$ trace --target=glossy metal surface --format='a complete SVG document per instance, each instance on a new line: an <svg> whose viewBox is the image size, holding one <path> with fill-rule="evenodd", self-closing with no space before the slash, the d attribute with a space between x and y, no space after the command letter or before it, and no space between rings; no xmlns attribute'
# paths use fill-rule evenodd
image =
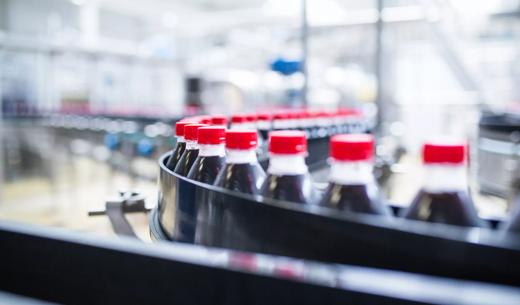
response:
<svg viewBox="0 0 520 305"><path fill-rule="evenodd" d="M401 219L386 220L378 216L338 214L336 211L315 206L305 206L237 193L196 182L174 174L164 166L169 155L164 155L160 160L159 198L158 217L160 226L168 239L196 244L326 261L416 272L468 279L520 285L520 240L514 235L507 235L488 229L466 229L445 225L423 223Z"/></svg>

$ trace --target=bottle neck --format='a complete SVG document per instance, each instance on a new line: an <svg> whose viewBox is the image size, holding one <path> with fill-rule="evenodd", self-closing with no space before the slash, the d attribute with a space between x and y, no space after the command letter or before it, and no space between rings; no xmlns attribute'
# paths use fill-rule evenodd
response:
<svg viewBox="0 0 520 305"><path fill-rule="evenodd" d="M225 148L224 144L199 144L199 156L209 157L212 156L224 157L225 155Z"/></svg>
<svg viewBox="0 0 520 305"><path fill-rule="evenodd" d="M299 175L308 173L308 168L305 162L305 155L303 154L294 155L284 154L271 154L269 160L268 173L274 175Z"/></svg>
<svg viewBox="0 0 520 305"><path fill-rule="evenodd" d="M252 123L235 123L231 125L231 129L234 130L255 130L256 128L256 124Z"/></svg>
<svg viewBox="0 0 520 305"><path fill-rule="evenodd" d="M176 136L176 139L177 143L183 143L187 141L185 139L184 136Z"/></svg>
<svg viewBox="0 0 520 305"><path fill-rule="evenodd" d="M269 130L271 129L271 125L269 121L258 121L257 124L259 130Z"/></svg>
<svg viewBox="0 0 520 305"><path fill-rule="evenodd" d="M195 150L199 149L198 145L196 141L188 140L186 142L186 149L189 150Z"/></svg>
<svg viewBox="0 0 520 305"><path fill-rule="evenodd" d="M300 119L299 122L300 127L307 128L312 126L312 123L310 119L306 118L302 119Z"/></svg>
<svg viewBox="0 0 520 305"><path fill-rule="evenodd" d="M318 118L316 121L318 126L321 127L327 127L331 125L333 124L331 123L333 123L331 119L327 118Z"/></svg>
<svg viewBox="0 0 520 305"><path fill-rule="evenodd" d="M294 119L290 119L286 121L288 122L286 123L288 128L297 128L298 126L298 120Z"/></svg>
<svg viewBox="0 0 520 305"><path fill-rule="evenodd" d="M290 122L289 124L288 120L283 119L273 120L273 128L276 129L285 129L290 128Z"/></svg>
<svg viewBox="0 0 520 305"><path fill-rule="evenodd" d="M331 169L329 179L330 182L342 185L352 185L367 184L374 183L375 180L373 174L373 161L340 161L332 159L331 162Z"/></svg>
<svg viewBox="0 0 520 305"><path fill-rule="evenodd" d="M258 163L256 154L255 149L240 150L238 149L227 149L226 152L227 152L226 159L226 163L241 164L254 163Z"/></svg>
<svg viewBox="0 0 520 305"><path fill-rule="evenodd" d="M430 164L424 165L424 176L423 189L428 192L439 193L453 191L468 191L468 180L466 166L462 164L460 165Z"/></svg>

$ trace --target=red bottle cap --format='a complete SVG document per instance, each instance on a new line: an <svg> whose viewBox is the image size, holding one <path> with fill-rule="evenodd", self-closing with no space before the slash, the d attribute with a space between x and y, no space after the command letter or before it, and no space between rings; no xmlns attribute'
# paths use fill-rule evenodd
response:
<svg viewBox="0 0 520 305"><path fill-rule="evenodd" d="M196 116L192 116L184 119L181 121L188 121L193 123L202 124L209 124L211 119L211 117L209 116L203 115L200 115Z"/></svg>
<svg viewBox="0 0 520 305"><path fill-rule="evenodd" d="M351 108L341 108L336 111L337 115L344 116L358 116L362 115L362 112L360 110Z"/></svg>
<svg viewBox="0 0 520 305"><path fill-rule="evenodd" d="M359 161L370 160L373 158L374 144L374 139L372 135L364 134L344 134L340 135L336 135L331 138L330 145L331 157L336 160L343 161Z"/></svg>
<svg viewBox="0 0 520 305"><path fill-rule="evenodd" d="M225 142L225 133L226 129L223 127L219 127L212 126L208 127L199 127L198 130L198 138L197 140L199 144L221 144Z"/></svg>
<svg viewBox="0 0 520 305"><path fill-rule="evenodd" d="M423 162L426 164L437 164L441 163L456 164L462 164L465 162L467 154L466 149L467 145L463 142L454 142L445 141L441 142L428 142L424 144L423 149Z"/></svg>
<svg viewBox="0 0 520 305"><path fill-rule="evenodd" d="M306 119L310 117L310 113L308 111L304 110L300 111L298 113L298 118L302 119Z"/></svg>
<svg viewBox="0 0 520 305"><path fill-rule="evenodd" d="M184 136L186 140L196 141L198 136L198 129L201 127L205 127L209 125L203 124L198 124L188 123L184 128Z"/></svg>
<svg viewBox="0 0 520 305"><path fill-rule="evenodd" d="M261 113L257 114L257 120L260 121L270 121L272 119L272 115L268 113Z"/></svg>
<svg viewBox="0 0 520 305"><path fill-rule="evenodd" d="M307 142L305 133L301 131L274 131L269 134L269 152L276 154L296 154L305 153L307 150Z"/></svg>
<svg viewBox="0 0 520 305"><path fill-rule="evenodd" d="M288 117L290 116L286 113L276 113L273 117L274 120L282 120L290 118Z"/></svg>
<svg viewBox="0 0 520 305"><path fill-rule="evenodd" d="M227 125L227 117L222 115L216 115L211 117L211 124L214 125Z"/></svg>
<svg viewBox="0 0 520 305"><path fill-rule="evenodd" d="M254 114L248 114L246 115L245 115L247 123L248 122L256 122L257 120L257 116Z"/></svg>
<svg viewBox="0 0 520 305"><path fill-rule="evenodd" d="M310 118L319 118L321 114L320 113L319 111L311 110L309 111L307 111L307 116Z"/></svg>
<svg viewBox="0 0 520 305"><path fill-rule="evenodd" d="M324 118L332 118L336 116L336 113L335 112L327 111L322 111L320 114L321 117Z"/></svg>
<svg viewBox="0 0 520 305"><path fill-rule="evenodd" d="M231 118L231 122L234 123L245 123L247 120L247 116L245 115L233 115Z"/></svg>
<svg viewBox="0 0 520 305"><path fill-rule="evenodd" d="M350 115L353 111L352 109L348 108L339 108L338 110L337 108L336 114L339 115Z"/></svg>
<svg viewBox="0 0 520 305"><path fill-rule="evenodd" d="M292 120L293 119L298 119L299 117L299 116L298 112L292 111L287 113L287 118Z"/></svg>
<svg viewBox="0 0 520 305"><path fill-rule="evenodd" d="M199 119L199 123L202 124L211 124L212 118L209 116L200 116Z"/></svg>
<svg viewBox="0 0 520 305"><path fill-rule="evenodd" d="M226 148L233 149L241 149L243 150L256 148L258 141L257 132L252 130L230 130L226 132Z"/></svg>
<svg viewBox="0 0 520 305"><path fill-rule="evenodd" d="M183 120L176 122L175 128L175 132L176 136L184 136L184 131L185 125L190 124L194 124L194 122L187 120Z"/></svg>

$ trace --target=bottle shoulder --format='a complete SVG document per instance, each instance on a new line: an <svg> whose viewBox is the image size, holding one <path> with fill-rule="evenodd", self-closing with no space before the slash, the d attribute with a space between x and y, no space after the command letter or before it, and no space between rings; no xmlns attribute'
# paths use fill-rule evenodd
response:
<svg viewBox="0 0 520 305"><path fill-rule="evenodd" d="M331 208L334 208L343 211L366 213L370 214L391 215L391 210L381 196L378 186L374 183L354 185L344 185L333 183L329 183L321 200L320 205Z"/></svg>
<svg viewBox="0 0 520 305"><path fill-rule="evenodd" d="M215 182L215 185L232 190L247 193L258 194L261 186L265 178L265 173L259 164L244 164L226 163L220 171Z"/></svg>
<svg viewBox="0 0 520 305"><path fill-rule="evenodd" d="M435 192L429 192L421 189L414 198L409 207L403 213L403 217L409 219L448 224L463 226L485 226L485 224L479 217L471 197L468 192L461 190L457 191Z"/></svg>

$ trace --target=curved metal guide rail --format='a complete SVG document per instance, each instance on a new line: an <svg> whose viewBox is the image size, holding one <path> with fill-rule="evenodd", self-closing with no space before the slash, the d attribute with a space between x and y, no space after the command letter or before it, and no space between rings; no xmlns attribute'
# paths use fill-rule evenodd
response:
<svg viewBox="0 0 520 305"><path fill-rule="evenodd" d="M152 235L156 239L176 241L231 249L288 256L327 262L351 264L444 276L456 278L520 285L520 239L515 234L505 234L491 229L473 228L467 229L447 225L423 223L396 218L389 221L376 216L343 214L336 211L315 206L306 206L238 193L187 179L172 172L165 165L168 153L159 159L160 168L158 206L152 214L150 224Z"/></svg>

